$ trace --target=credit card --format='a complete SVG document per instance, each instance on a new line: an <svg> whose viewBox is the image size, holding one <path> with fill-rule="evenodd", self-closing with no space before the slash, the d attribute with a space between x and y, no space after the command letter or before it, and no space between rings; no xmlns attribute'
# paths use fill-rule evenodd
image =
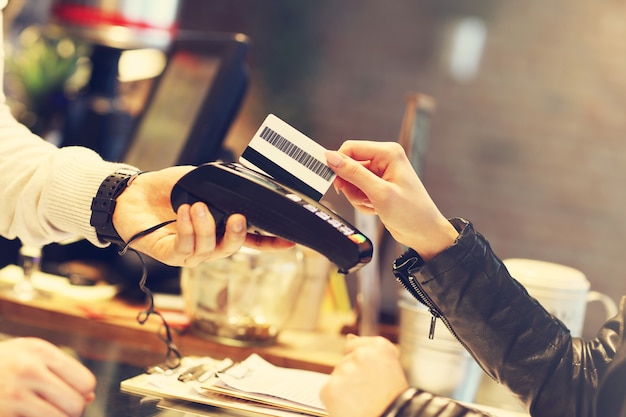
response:
<svg viewBox="0 0 626 417"><path fill-rule="evenodd" d="M326 163L324 154L325 148L307 136L273 114L269 114L264 121L238 160L242 165L271 177L278 182L299 192L315 200L319 201L327 191L335 178L335 174Z"/></svg>

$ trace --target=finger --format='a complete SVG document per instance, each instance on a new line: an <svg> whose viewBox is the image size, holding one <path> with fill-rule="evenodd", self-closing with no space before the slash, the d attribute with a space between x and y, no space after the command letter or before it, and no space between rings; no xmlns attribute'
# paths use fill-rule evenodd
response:
<svg viewBox="0 0 626 417"><path fill-rule="evenodd" d="M193 258L202 259L208 257L215 250L217 242L215 221L206 204L202 202L195 202L190 208L190 214L193 232L193 245L192 256Z"/></svg>
<svg viewBox="0 0 626 417"><path fill-rule="evenodd" d="M178 208L176 226L176 236L175 251L184 257L190 256L194 252L195 240L193 225L191 220L190 205L184 204Z"/></svg>
<svg viewBox="0 0 626 417"><path fill-rule="evenodd" d="M343 184L342 190L344 194L350 189L349 185L350 183L366 195L370 195L375 192L375 186L382 181L379 177L362 164L354 160L348 156L336 151L326 151L325 155L329 166L336 174L349 184ZM351 194L356 193L352 190Z"/></svg>
<svg viewBox="0 0 626 417"><path fill-rule="evenodd" d="M219 244L219 250L222 255L227 256L236 252L239 250L246 240L247 228L246 220L244 216L240 214L232 214L227 218L224 236Z"/></svg>
<svg viewBox="0 0 626 417"><path fill-rule="evenodd" d="M357 336L353 335L352 337L347 338L345 348L346 353L352 352L359 348L373 345L373 337Z"/></svg>
<svg viewBox="0 0 626 417"><path fill-rule="evenodd" d="M32 382L35 391L39 396L55 406L69 416L77 416L81 415L87 400L92 398L96 383L95 376L82 364L59 349L55 346L42 341L36 348L41 352L41 357L45 359L46 368L40 372Z"/></svg>
<svg viewBox="0 0 626 417"><path fill-rule="evenodd" d="M249 248L254 249L265 251L279 251L289 249L296 245L295 243L280 237L272 236L267 236L251 233L247 233L244 245Z"/></svg>
<svg viewBox="0 0 626 417"><path fill-rule="evenodd" d="M341 191L348 200L353 206L357 206L366 205L363 203L371 201L370 200L366 193L357 187L353 185L348 183L347 185L343 187Z"/></svg>
<svg viewBox="0 0 626 417"><path fill-rule="evenodd" d="M360 337L354 334L349 333L346 338L346 342L344 346L344 351L345 353L349 353L353 350L354 350L355 346L358 342L356 341L361 338Z"/></svg>
<svg viewBox="0 0 626 417"><path fill-rule="evenodd" d="M81 363L61 350L51 344L52 347L48 364L50 370L64 381L78 393L83 397L87 397L94 392L96 384L96 379L92 372Z"/></svg>
<svg viewBox="0 0 626 417"><path fill-rule="evenodd" d="M68 414L63 411L41 397L30 392L28 394L21 397L21 401L12 401L11 404L3 405L3 412L7 412L10 415L14 415L24 417L38 417L42 416L51 417L68 417ZM5 408L7 405L10 409ZM79 413L76 417L80 416Z"/></svg>
<svg viewBox="0 0 626 417"><path fill-rule="evenodd" d="M384 142L360 140L346 140L337 151L357 161L370 161L375 160L381 157L381 155L389 155L389 153L404 152L404 149L396 142Z"/></svg>
<svg viewBox="0 0 626 417"><path fill-rule="evenodd" d="M343 184L340 191L341 191L352 206L359 211L365 214L370 215L377 214L374 206L368 196L362 191L360 189L349 183L338 178L337 176L336 181L340 180L339 184ZM339 189L336 187L337 191Z"/></svg>
<svg viewBox="0 0 626 417"><path fill-rule="evenodd" d="M375 348L379 350L395 349L395 346L387 339L383 337L379 336L375 336L363 337L356 336L347 338L346 343L346 352L348 353L364 347Z"/></svg>
<svg viewBox="0 0 626 417"><path fill-rule="evenodd" d="M271 248L277 250L284 250L292 248L296 245L295 242L290 241L283 238L275 237L277 238L272 238L270 244Z"/></svg>
<svg viewBox="0 0 626 417"><path fill-rule="evenodd" d="M31 351L39 360L40 368L48 370L42 375L49 378L54 375L83 396L85 396L93 392L95 388L96 382L94 375L80 362L66 353L55 345L42 339L32 338L14 339L23 350ZM32 363L31 366L23 367L25 371L33 368Z"/></svg>
<svg viewBox="0 0 626 417"><path fill-rule="evenodd" d="M83 395L78 391L56 376L52 376L49 378L39 378L34 389L38 396L62 412L63 415L80 417L81 416L90 395Z"/></svg>

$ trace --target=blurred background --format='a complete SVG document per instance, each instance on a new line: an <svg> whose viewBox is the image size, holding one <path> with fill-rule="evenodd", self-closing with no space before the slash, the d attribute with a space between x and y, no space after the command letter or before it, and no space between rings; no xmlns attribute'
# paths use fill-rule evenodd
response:
<svg viewBox="0 0 626 417"><path fill-rule="evenodd" d="M289 0L182 0L177 25L183 29L247 34L251 42L247 60L250 78L246 95L223 143L236 157L244 148L268 113L274 113L329 149L338 147L345 139L397 140L409 91L430 94L436 102L422 169L422 179L445 215L469 218L489 240L500 258L527 257L566 264L585 272L593 288L618 297L626 292L624 249L626 194L626 116L626 2L614 1L555 0L550 2L521 2L509 0L399 0L392 2L357 0L304 2ZM8 38L16 55L21 45L19 35L25 27L49 23L52 0L10 0ZM61 114L42 116L47 111L30 104L41 116L24 120L45 135L62 123L63 99L55 107ZM7 90L18 111L27 107L12 76L7 76ZM329 193L326 201L349 220L353 214L342 197ZM602 313L595 314L591 304L586 333L595 329ZM396 288L391 273L382 279L385 287Z"/></svg>

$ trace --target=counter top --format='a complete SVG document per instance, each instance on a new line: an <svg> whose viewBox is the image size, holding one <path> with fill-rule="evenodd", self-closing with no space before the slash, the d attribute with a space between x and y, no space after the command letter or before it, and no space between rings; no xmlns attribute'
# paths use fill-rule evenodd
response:
<svg viewBox="0 0 626 417"><path fill-rule="evenodd" d="M88 407L84 417L117 415L178 417L186 415L183 409L180 414L163 411L160 404L119 392L119 381L138 375L147 367L163 362L166 346L157 334L160 324L158 317L152 317L143 326L136 321L136 315L147 307L142 304L134 304L116 297L91 298L85 295L69 297L51 295L28 301L21 301L12 297L5 292L0 292L0 333L15 336L34 336L71 349L96 375L98 382L95 402ZM277 366L288 367L330 373L335 365L342 359L345 340L345 329L354 326L355 318L353 313L322 312L318 321L318 325L313 331L282 330L276 343L268 346L230 346L196 335L185 327L174 332L174 341L183 356L210 356L218 359L227 357L239 362L255 352ZM499 417L525 417L525 414L474 405ZM162 311L173 315L182 313ZM218 415L230 415L225 412Z"/></svg>
<svg viewBox="0 0 626 417"><path fill-rule="evenodd" d="M102 360L111 360L135 366L145 367L161 362L165 354L165 345L157 335L160 322L157 317L151 318L143 326L136 321L137 313L146 307L142 305L133 305L117 298L98 301L84 301L52 296L23 302L1 294L0 299L0 332L17 336L35 336L44 338L54 343L74 348L81 356ZM312 331L283 330L275 344L268 346L229 346L199 336L188 330L174 332L174 341L183 355L204 355L218 358L229 357L235 360L241 360L253 353L258 353L271 362L279 366L291 367L329 373L342 356L345 338L340 329L346 324L354 320L352 314L323 314L320 318L318 328Z"/></svg>

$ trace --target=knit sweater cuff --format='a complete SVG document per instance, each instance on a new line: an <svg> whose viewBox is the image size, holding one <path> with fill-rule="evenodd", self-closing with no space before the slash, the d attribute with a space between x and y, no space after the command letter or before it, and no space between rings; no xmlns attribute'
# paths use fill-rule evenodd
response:
<svg viewBox="0 0 626 417"><path fill-rule="evenodd" d="M76 236L84 237L93 244L100 247L108 246L108 244L100 241L97 236L95 229L90 225L91 209L91 202L103 180L121 167L135 169L128 165L103 161L97 154L77 147L68 147L60 150L65 153L64 158L58 158L58 164L54 169L55 174L50 187L46 192L46 198L48 205L48 214L50 223L62 230Z"/></svg>

